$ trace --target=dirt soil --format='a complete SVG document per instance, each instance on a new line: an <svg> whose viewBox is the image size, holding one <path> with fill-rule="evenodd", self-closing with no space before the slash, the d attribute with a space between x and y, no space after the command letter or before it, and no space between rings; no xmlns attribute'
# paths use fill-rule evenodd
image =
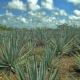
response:
<svg viewBox="0 0 80 80"><path fill-rule="evenodd" d="M76 73L73 69L72 66L74 65L72 60L76 58L72 57L65 56L61 58L61 66L59 74L59 76L61 79L59 80L67 80L67 76L73 75L71 76L73 76L78 80L80 80L80 73Z"/></svg>

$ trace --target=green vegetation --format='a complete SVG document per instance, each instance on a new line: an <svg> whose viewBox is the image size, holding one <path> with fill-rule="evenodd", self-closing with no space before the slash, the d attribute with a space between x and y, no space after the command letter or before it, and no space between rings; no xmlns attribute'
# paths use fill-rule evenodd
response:
<svg viewBox="0 0 80 80"><path fill-rule="evenodd" d="M10 78L10 74L13 74L15 78L14 80L61 80L63 79L59 79L59 75L61 63L61 58L65 56L71 57L72 55L75 59L73 63L76 67L78 71L79 74L80 72L80 57L77 55L80 55L80 28L75 27L77 26L72 27L71 25L65 24L61 24L63 25L58 25L57 29L46 28L42 28L30 29L23 28L21 29L17 28L7 27L3 25L0 25L0 71L4 76L5 80L13 80ZM68 80L76 80L73 76L66 76ZM74 67L71 68L75 69ZM76 70L75 71L76 73Z"/></svg>
<svg viewBox="0 0 80 80"><path fill-rule="evenodd" d="M12 31L13 31L13 28L11 27L6 27L5 25L1 25L0 23L0 30Z"/></svg>

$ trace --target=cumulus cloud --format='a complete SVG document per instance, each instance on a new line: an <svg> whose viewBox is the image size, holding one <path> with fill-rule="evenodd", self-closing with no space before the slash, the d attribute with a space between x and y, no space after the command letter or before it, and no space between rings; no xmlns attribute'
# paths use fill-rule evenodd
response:
<svg viewBox="0 0 80 80"><path fill-rule="evenodd" d="M9 10L6 10L6 14L4 14L10 17L13 17L13 14L9 12L7 11Z"/></svg>
<svg viewBox="0 0 80 80"><path fill-rule="evenodd" d="M36 22L38 22L35 24L40 24L38 23L43 21L42 20L45 16L46 18L46 12L45 11L39 12L35 12L32 11L28 12L28 19L31 19L33 23ZM36 17L36 15L37 15L37 16Z"/></svg>
<svg viewBox="0 0 80 80"><path fill-rule="evenodd" d="M56 17L52 16L51 17L45 16L47 17L42 18L42 22L46 22L47 25L50 24L56 20Z"/></svg>
<svg viewBox="0 0 80 80"><path fill-rule="evenodd" d="M27 0L29 3L36 4L38 1L39 0Z"/></svg>
<svg viewBox="0 0 80 80"><path fill-rule="evenodd" d="M28 19L22 16L18 16L14 15L7 11L6 12L4 15L0 15L0 23L3 24L8 25L6 26L18 27L23 28L24 27L29 28L42 27L46 26L47 27L54 27L55 23L56 17L52 16L51 17L46 15L46 12L42 11L43 12L31 12L33 11L28 12ZM14 16L9 16L11 15L13 15ZM36 15L37 15L37 16L36 17ZM10 15L9 15L9 14L10 14Z"/></svg>
<svg viewBox="0 0 80 80"><path fill-rule="evenodd" d="M80 7L80 0L68 0L68 2L70 2L79 7Z"/></svg>
<svg viewBox="0 0 80 80"><path fill-rule="evenodd" d="M19 28L27 27L26 24L27 26L28 20L27 19L21 16L18 16L14 15L11 13L7 11L6 12L6 13L2 15L0 15L0 24L1 24L14 27L21 27Z"/></svg>
<svg viewBox="0 0 80 80"><path fill-rule="evenodd" d="M40 10L40 6L37 4L38 0L27 0L29 9L34 10L32 11Z"/></svg>
<svg viewBox="0 0 80 80"><path fill-rule="evenodd" d="M50 10L53 10L53 0L42 0L41 4L43 8Z"/></svg>
<svg viewBox="0 0 80 80"><path fill-rule="evenodd" d="M6 20L3 20L3 24L6 24Z"/></svg>
<svg viewBox="0 0 80 80"><path fill-rule="evenodd" d="M59 10L60 15L63 16L67 16L67 12L66 14L65 10Z"/></svg>
<svg viewBox="0 0 80 80"><path fill-rule="evenodd" d="M23 28L24 27L29 28L42 27L46 27L44 26L49 27L54 27L55 28L57 24L66 23L67 23L67 21L63 19L62 20L57 18L55 15L50 15L52 16L47 15L45 11L41 11L43 12L39 11L38 12L30 11L28 12L28 16L26 18L22 16L18 16L14 15L11 13L7 11L6 12L4 15L0 15L0 23L4 24L8 26L18 27Z"/></svg>
<svg viewBox="0 0 80 80"><path fill-rule="evenodd" d="M75 10L73 11L76 16L80 16L80 10Z"/></svg>
<svg viewBox="0 0 80 80"><path fill-rule="evenodd" d="M36 12L30 11L29 13L28 11L28 16L32 16L37 18L42 17L44 17L46 14L47 13L43 11L41 12ZM36 17L36 15L37 15L37 16Z"/></svg>
<svg viewBox="0 0 80 80"><path fill-rule="evenodd" d="M68 15L65 10L57 8L54 8L53 12L52 10L52 15L57 16L68 16Z"/></svg>
<svg viewBox="0 0 80 80"><path fill-rule="evenodd" d="M12 0L12 2L8 2L8 4L5 8L9 10L21 10L26 11L27 7L26 9L26 4L25 4L20 0Z"/></svg>
<svg viewBox="0 0 80 80"><path fill-rule="evenodd" d="M63 20L59 20L59 24L63 24L67 22L65 19L61 19Z"/></svg>
<svg viewBox="0 0 80 80"><path fill-rule="evenodd" d="M26 18L25 18L21 16L19 17L17 17L17 19L22 21L23 23L27 23L27 22Z"/></svg>
<svg viewBox="0 0 80 80"><path fill-rule="evenodd" d="M60 14L57 12L53 12L54 15L58 16Z"/></svg>
<svg viewBox="0 0 80 80"><path fill-rule="evenodd" d="M80 17L78 16L73 15L69 15L69 19L72 20L80 20Z"/></svg>

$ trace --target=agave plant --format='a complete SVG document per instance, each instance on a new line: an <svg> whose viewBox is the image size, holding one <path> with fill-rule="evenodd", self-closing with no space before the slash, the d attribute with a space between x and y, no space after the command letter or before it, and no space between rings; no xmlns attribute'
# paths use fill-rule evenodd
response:
<svg viewBox="0 0 80 80"><path fill-rule="evenodd" d="M56 56L56 48L49 44L47 46L46 44L44 51L42 55L42 58L46 60L46 64L48 69L52 69L56 66L58 66L60 62L59 57L60 59L60 55L58 56Z"/></svg>
<svg viewBox="0 0 80 80"><path fill-rule="evenodd" d="M75 58L75 60L73 60L74 66L73 67L76 72L80 73L80 57L77 56L73 54L73 55Z"/></svg>
<svg viewBox="0 0 80 80"><path fill-rule="evenodd" d="M11 71L13 73L15 73L15 65L20 64L18 63L23 64L24 64L27 54L30 53L30 52L32 49L29 43L26 42L23 46L20 46L20 44L17 39L18 38L14 37L11 33L11 37L10 35L8 39L7 37L3 39L2 44L2 46L0 48L0 70L5 70L10 72Z"/></svg>
<svg viewBox="0 0 80 80"><path fill-rule="evenodd" d="M50 34L49 36L47 29L41 28L36 28L34 34L34 41L36 44L36 46L44 46L50 38Z"/></svg>
<svg viewBox="0 0 80 80"><path fill-rule="evenodd" d="M80 32L79 32L75 39L76 43L75 44L75 51L79 53L80 51Z"/></svg>
<svg viewBox="0 0 80 80"><path fill-rule="evenodd" d="M69 29L63 28L65 29L57 29L57 33L56 31L54 35L53 34L54 38L52 39L51 40L51 41L54 47L55 46L57 48L57 52L56 50L57 54L61 54L63 54L61 55L66 54L67 54L71 52L72 50L73 45L75 38L77 34L76 30L73 28L67 28Z"/></svg>
<svg viewBox="0 0 80 80"><path fill-rule="evenodd" d="M23 66L20 66L20 65L16 67L16 71L18 76L16 79L17 80L17 79L22 80L57 80L57 76L59 71L59 68L57 68L53 71L55 72L48 73L46 65L46 61L44 60L43 59L40 63L40 65L41 66L37 67L37 62L35 58L35 57L34 55L32 62L33 60L32 65L31 67L31 64L28 58L27 57L26 65L26 69L27 73L25 72ZM4 74L5 80L10 80L10 78Z"/></svg>

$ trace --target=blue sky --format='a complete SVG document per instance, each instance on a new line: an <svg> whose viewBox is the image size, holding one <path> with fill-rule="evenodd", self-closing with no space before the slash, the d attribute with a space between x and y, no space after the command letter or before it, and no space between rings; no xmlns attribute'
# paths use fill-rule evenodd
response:
<svg viewBox="0 0 80 80"><path fill-rule="evenodd" d="M75 25L80 26L80 0L0 0L0 24L3 24L8 26L17 27L23 28L24 27L30 28L41 27L51 27L55 28L57 26L55 25L66 23L74 25L75 22Z"/></svg>

